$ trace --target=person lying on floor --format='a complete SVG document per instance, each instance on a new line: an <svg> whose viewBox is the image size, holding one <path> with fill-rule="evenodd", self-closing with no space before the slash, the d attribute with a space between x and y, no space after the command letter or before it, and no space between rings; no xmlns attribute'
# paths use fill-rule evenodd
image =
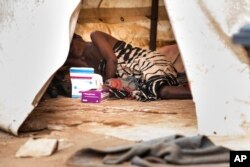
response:
<svg viewBox="0 0 250 167"><path fill-rule="evenodd" d="M189 88L181 86L177 79L178 74L171 61L167 60L165 55L155 51L147 50L133 46L106 33L99 31L95 31L90 34L91 42L84 41L79 35L75 34L72 40L68 57L65 63L65 65L73 67L93 67L96 73L101 74L105 81L114 78L121 78L125 79L130 77L135 78L138 83L138 87L136 95L136 98L143 101L161 99L187 99L192 98L191 93Z"/></svg>

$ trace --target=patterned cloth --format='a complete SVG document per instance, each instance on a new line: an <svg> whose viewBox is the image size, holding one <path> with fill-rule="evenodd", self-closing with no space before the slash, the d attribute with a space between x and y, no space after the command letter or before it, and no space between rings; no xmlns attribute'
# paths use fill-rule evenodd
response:
<svg viewBox="0 0 250 167"><path fill-rule="evenodd" d="M137 90L133 92L133 96L137 99L142 101L155 100L159 98L159 90L163 85L171 86L175 86L179 85L177 78L177 73L171 62L166 59L166 56L159 53L155 51L147 50L137 47L133 47L132 45L128 44L123 41L118 41L113 49L116 55L118 60L117 71L117 77L123 78L134 77L139 84Z"/></svg>
<svg viewBox="0 0 250 167"><path fill-rule="evenodd" d="M137 86L138 85L136 80L132 77L127 77L129 78L115 78L107 79L109 80L105 81L105 85L111 88L113 88L119 90L124 90L128 92L132 92L132 91L136 90Z"/></svg>
<svg viewBox="0 0 250 167"><path fill-rule="evenodd" d="M109 89L110 95L111 98L115 98L122 99L129 97L132 97L132 92L136 90L138 88L138 84L136 79L132 77L127 77L129 78L112 78L105 81L105 87L106 85Z"/></svg>

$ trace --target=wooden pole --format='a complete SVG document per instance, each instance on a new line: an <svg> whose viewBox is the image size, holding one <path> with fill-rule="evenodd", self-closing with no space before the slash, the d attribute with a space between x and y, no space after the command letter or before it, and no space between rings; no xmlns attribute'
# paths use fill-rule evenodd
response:
<svg viewBox="0 0 250 167"><path fill-rule="evenodd" d="M156 46L157 32L158 15L158 4L159 0L152 0L151 9L151 19L150 34L150 46L149 44L150 48L148 49L152 50L156 50Z"/></svg>

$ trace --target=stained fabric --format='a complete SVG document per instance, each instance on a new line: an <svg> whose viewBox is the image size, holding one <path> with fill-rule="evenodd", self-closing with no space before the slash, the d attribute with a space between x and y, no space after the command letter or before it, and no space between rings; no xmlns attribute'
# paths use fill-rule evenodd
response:
<svg viewBox="0 0 250 167"><path fill-rule="evenodd" d="M129 162L133 165L144 167L153 167L158 164L160 164L167 167L169 163L170 164L186 165L199 164L209 164L228 163L230 156L230 150L227 148L221 146L217 146L207 137L203 135L199 135L187 137L180 135L173 135L144 142L107 148L106 149L90 148L84 148L78 151L74 154L67 160L67 164L73 166L82 166L87 165L88 158L97 158L102 159L102 164L110 165L121 164L125 162Z"/></svg>
<svg viewBox="0 0 250 167"><path fill-rule="evenodd" d="M105 85L111 88L113 88L119 90L126 90L127 92L131 92L135 90L136 90L136 89L138 85L137 80L134 79L136 78L130 77L126 78L112 78L105 81Z"/></svg>
<svg viewBox="0 0 250 167"><path fill-rule="evenodd" d="M121 99L128 98L132 98L132 92L136 90L138 88L138 84L137 80L133 77L128 77L126 78L112 78L105 81L105 86L108 87L110 95L109 97L112 98Z"/></svg>

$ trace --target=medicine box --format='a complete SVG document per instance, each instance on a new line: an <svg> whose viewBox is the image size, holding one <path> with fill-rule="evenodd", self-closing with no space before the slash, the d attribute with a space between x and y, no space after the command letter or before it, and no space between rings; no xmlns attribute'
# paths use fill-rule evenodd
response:
<svg viewBox="0 0 250 167"><path fill-rule="evenodd" d="M85 67L71 67L70 70L70 75L72 87L72 98L80 98L81 96L80 90L81 91L83 91L93 89L97 89L102 88L103 82L102 76L94 73L94 69L93 68Z"/></svg>
<svg viewBox="0 0 250 167"><path fill-rule="evenodd" d="M100 103L100 102L108 97L109 97L109 91L106 89L93 89L95 90L81 91L82 96L81 94L81 100L82 102L91 103Z"/></svg>

